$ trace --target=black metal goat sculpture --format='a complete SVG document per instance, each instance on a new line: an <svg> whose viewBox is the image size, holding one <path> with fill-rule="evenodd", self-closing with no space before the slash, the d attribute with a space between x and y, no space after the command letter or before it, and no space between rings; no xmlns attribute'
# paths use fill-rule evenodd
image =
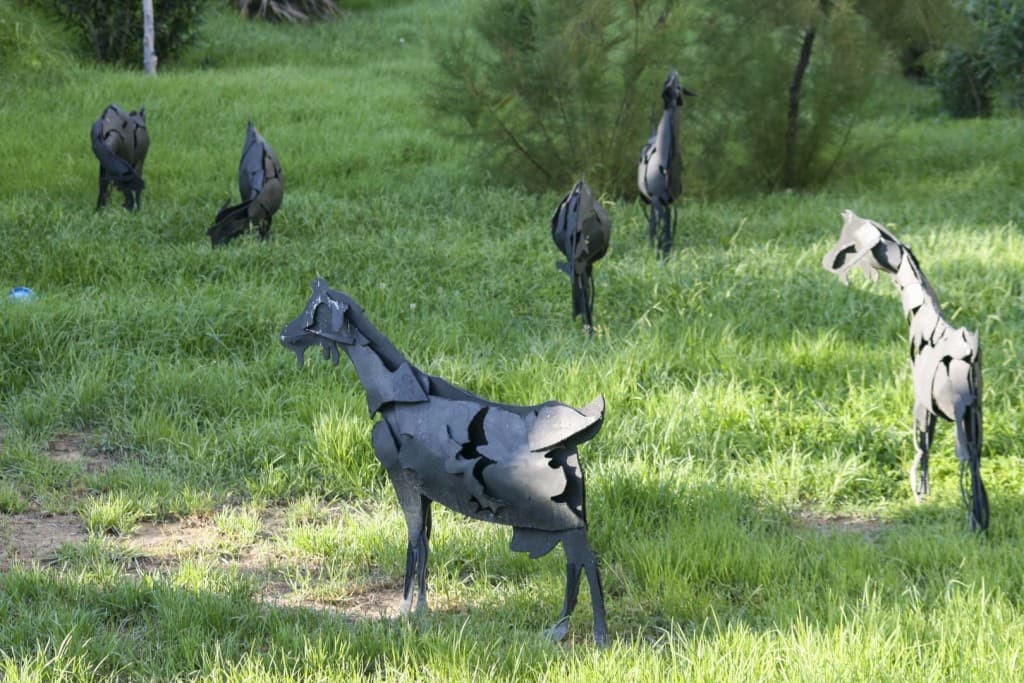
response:
<svg viewBox="0 0 1024 683"><path fill-rule="evenodd" d="M960 462L960 486L972 530L985 531L989 523L988 497L981 478L980 467L982 440L982 378L981 355L978 335L963 328L955 328L942 315L937 296L925 277L912 251L878 223L858 217L851 211L843 211L844 224L838 244L823 258L823 268L836 274L847 285L848 269L859 264L866 275L875 281L878 271L887 272L900 291L904 310L910 326L910 355L914 387L914 425L916 440L916 455L910 474L912 488L919 503L929 492L928 460L937 415L956 425L956 454ZM965 481L969 472L969 486Z"/></svg>
<svg viewBox="0 0 1024 683"><path fill-rule="evenodd" d="M552 237L556 245L566 257L567 262L558 266L571 278L572 289L573 319L582 314L585 328L593 332L593 308L594 288L592 276L592 264L604 256L608 248L611 226L611 221L601 204L594 197L588 185L581 179L561 202L551 219Z"/></svg>
<svg viewBox="0 0 1024 683"><path fill-rule="evenodd" d="M109 104L91 128L91 142L93 151L99 162L99 189L97 209L106 205L109 199L109 187L112 182L124 195L125 200L124 207L128 210L138 210L141 205L141 193L145 186L142 176L144 163L150 142L145 120L145 107L137 111L126 112L114 104Z"/></svg>
<svg viewBox="0 0 1024 683"><path fill-rule="evenodd" d="M651 207L648 215L650 244L654 247L656 234L659 257L667 257L673 244L676 221L676 212L673 202L682 195L682 166L679 145L679 109L683 104L683 97L696 94L681 86L678 72L672 70L664 83L662 93L664 109L660 122L641 152L638 170L638 185L642 198Z"/></svg>
<svg viewBox="0 0 1024 683"><path fill-rule="evenodd" d="M258 223L260 238L264 240L269 236L274 213L280 208L283 198L283 176L280 164L275 153L249 120L238 173L241 203L233 206L224 205L215 217L215 224L207 230L213 246L224 244L246 232L252 223Z"/></svg>
<svg viewBox="0 0 1024 683"><path fill-rule="evenodd" d="M587 574L593 607L595 640L602 645L607 637L603 598L597 563L588 542L583 471L578 461L577 446L591 439L602 428L604 404L601 396L581 410L553 401L532 407L493 403L417 369L370 322L357 302L317 278L304 312L285 327L279 340L296 354L301 366L306 348L319 344L325 357L338 364L339 348L349 356L366 393L370 415L381 414L372 431L373 449L393 484L408 527L407 561L401 611L406 614L412 606L414 575L417 581L418 609L427 609L427 565L433 500L473 519L513 526L511 548L537 559L562 542L567 561L565 602L561 615L548 634L555 639L564 638L577 600L581 571Z"/></svg>

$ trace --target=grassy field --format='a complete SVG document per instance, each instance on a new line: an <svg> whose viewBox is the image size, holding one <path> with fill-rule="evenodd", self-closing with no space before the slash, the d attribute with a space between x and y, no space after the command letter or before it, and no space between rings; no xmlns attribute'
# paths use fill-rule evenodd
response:
<svg viewBox="0 0 1024 683"><path fill-rule="evenodd" d="M472 2L420 0L355 11L339 22L309 28L245 23L220 10L209 14L202 43L157 78L81 65L62 75L0 82L0 144L7 167L0 183L0 290L23 284L37 292L31 302L0 301L0 680L82 680L610 680L1015 680L1024 659L1024 472L1021 467L1024 222L1024 120L951 121L931 113L929 93L900 87L857 132L867 155L840 168L822 191L683 203L676 254L663 264L646 245L646 223L636 202L605 200L614 224L611 253L597 265L596 334L590 339L570 317L569 283L557 270L547 222L561 195L527 195L474 173L471 146L442 138L427 124L431 37L457 23ZM564 567L560 549L538 562L508 551L509 531L437 511L431 559L432 613L395 619L404 564L405 528L396 500L371 450L365 397L350 366L311 360L302 370L276 339L283 325L301 311L316 276L351 294L413 364L487 397L525 405L555 398L580 406L602 393L609 405L603 432L580 450L587 477L591 541L602 560L612 643L594 649L586 590L568 642L554 645L542 636L561 606ZM820 267L848 209L886 224L914 249L952 321L980 331L985 359L985 472L993 523L986 538L970 535L959 497L951 426L940 423L932 463L933 498L914 505L906 475L913 452L906 326L894 286L854 276L848 289ZM236 193L236 164L249 116L278 152L287 193L269 244L248 238L214 251L204 233L221 203ZM96 167L88 142L89 125L110 101L147 110L152 140L141 212L94 211Z"/></svg>

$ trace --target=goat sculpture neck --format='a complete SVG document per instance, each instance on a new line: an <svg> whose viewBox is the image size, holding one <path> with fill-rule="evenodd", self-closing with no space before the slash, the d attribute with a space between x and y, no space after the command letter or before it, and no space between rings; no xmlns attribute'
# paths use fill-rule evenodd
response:
<svg viewBox="0 0 1024 683"><path fill-rule="evenodd" d="M348 298L345 315L355 343L339 343L340 348L347 354L366 393L368 408L371 415L379 412L384 405L391 403L420 403L428 400L429 379L420 371L410 364L404 356L368 319L359 305Z"/></svg>

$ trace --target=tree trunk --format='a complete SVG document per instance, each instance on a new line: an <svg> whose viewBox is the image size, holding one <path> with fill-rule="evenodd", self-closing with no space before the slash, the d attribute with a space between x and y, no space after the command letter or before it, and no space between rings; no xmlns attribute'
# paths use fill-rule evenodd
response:
<svg viewBox="0 0 1024 683"><path fill-rule="evenodd" d="M155 38L154 23L153 0L142 0L143 24L143 62L145 74L156 75L157 65L157 56L155 52Z"/></svg>
<svg viewBox="0 0 1024 683"><path fill-rule="evenodd" d="M793 80L789 89L789 106L783 167L783 184L785 188L793 187L797 179L797 142L799 122L799 108L802 83L810 60L815 34L814 26L806 30L804 35L799 58L794 73Z"/></svg>

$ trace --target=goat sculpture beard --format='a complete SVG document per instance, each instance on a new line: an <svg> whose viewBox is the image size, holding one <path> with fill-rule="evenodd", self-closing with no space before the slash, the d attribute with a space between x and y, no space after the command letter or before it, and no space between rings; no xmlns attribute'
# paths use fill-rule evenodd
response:
<svg viewBox="0 0 1024 683"><path fill-rule="evenodd" d="M431 523L430 504L435 501L471 518L513 527L511 548L539 558L561 543L567 558L565 606L549 635L559 640L567 634L569 617L576 604L581 573L587 573L594 613L594 638L601 645L607 636L598 566L587 539L583 474L576 448L600 431L605 403L600 397L580 410L555 401L533 406L520 406L489 401L414 368L368 320L360 307L348 295L329 289L324 280L316 280L306 309L282 330L281 343L295 353L301 366L307 348L319 344L326 358L338 363L339 348L349 356L365 391L370 415L380 415L371 432L374 452L390 477L408 526L409 542L401 612L411 609L415 577L419 596L417 608L426 609L426 571Z"/></svg>
<svg viewBox="0 0 1024 683"><path fill-rule="evenodd" d="M928 460L937 416L956 425L956 452L961 468L961 493L968 511L971 529L984 531L988 527L989 513L987 494L981 478L980 467L982 432L982 380L980 343L977 334L962 328L955 328L943 317L937 297L910 249L878 223L858 217L851 211L843 211L844 223L839 241L823 258L823 268L838 275L843 284L848 284L848 271L857 264L871 280L876 280L878 271L887 272L899 290L910 330L910 357L914 388L914 428L916 440L916 455L910 474L913 491L919 503L929 492Z"/></svg>

